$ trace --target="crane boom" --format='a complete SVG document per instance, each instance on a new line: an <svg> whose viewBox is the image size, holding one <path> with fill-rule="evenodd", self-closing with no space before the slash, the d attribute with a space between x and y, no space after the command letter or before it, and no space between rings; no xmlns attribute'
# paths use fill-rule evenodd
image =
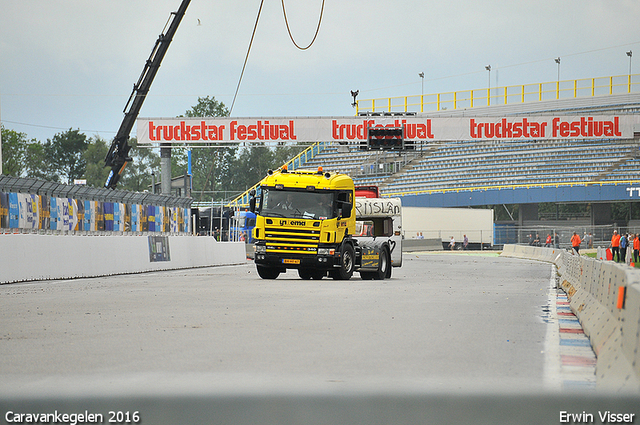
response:
<svg viewBox="0 0 640 425"><path fill-rule="evenodd" d="M111 170L104 187L114 189L126 165L131 159L128 155L131 147L128 143L129 136L144 101L165 54L191 0L183 0L177 12L172 12L165 28L167 30L158 36L152 51L138 80L135 84L124 110L125 115L122 122L105 159L105 167L110 166Z"/></svg>

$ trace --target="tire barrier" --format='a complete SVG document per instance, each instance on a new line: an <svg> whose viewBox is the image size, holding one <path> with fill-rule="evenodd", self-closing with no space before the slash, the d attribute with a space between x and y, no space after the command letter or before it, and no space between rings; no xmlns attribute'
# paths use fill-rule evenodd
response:
<svg viewBox="0 0 640 425"><path fill-rule="evenodd" d="M604 388L619 391L640 392L640 272L623 264L601 260L603 252L598 252L596 259L581 256L559 249L514 245L505 245L502 256L544 261L556 264L559 285L567 294L572 310L579 320L597 357L596 374L598 388Z"/></svg>

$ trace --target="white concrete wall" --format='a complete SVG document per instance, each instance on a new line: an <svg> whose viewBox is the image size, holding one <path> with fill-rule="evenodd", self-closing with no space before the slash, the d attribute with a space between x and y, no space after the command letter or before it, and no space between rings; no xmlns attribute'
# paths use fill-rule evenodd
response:
<svg viewBox="0 0 640 425"><path fill-rule="evenodd" d="M422 232L425 239L439 239L448 242L452 235L457 242L462 242L463 235L467 235L471 243L493 244L493 209L445 208L403 207L403 224L405 239L415 239L417 232Z"/></svg>
<svg viewBox="0 0 640 425"><path fill-rule="evenodd" d="M180 236L168 236L170 256L170 261L150 262L148 236L70 236L27 234L0 234L0 283L6 283L33 280L90 277L129 273L242 263L246 262L245 244L241 242L217 242L211 237Z"/></svg>
<svg viewBox="0 0 640 425"><path fill-rule="evenodd" d="M622 391L640 392L640 270L621 264L572 254L564 250L516 245L505 245L501 255L550 262L556 265L559 276L559 285L567 294L573 312L579 320L585 333L590 339L591 345L597 357L596 374L598 387Z"/></svg>

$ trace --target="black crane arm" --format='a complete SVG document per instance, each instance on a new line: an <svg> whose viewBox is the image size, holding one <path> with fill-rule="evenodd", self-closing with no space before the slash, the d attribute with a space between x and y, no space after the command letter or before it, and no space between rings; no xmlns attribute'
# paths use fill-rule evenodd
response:
<svg viewBox="0 0 640 425"><path fill-rule="evenodd" d="M183 0L177 12L172 12L163 32L157 39L138 81L134 85L133 90L125 107L123 120L105 159L105 167L110 166L111 170L104 187L114 189L127 163L131 161L129 154L131 147L128 143L130 133L166 52L191 0Z"/></svg>

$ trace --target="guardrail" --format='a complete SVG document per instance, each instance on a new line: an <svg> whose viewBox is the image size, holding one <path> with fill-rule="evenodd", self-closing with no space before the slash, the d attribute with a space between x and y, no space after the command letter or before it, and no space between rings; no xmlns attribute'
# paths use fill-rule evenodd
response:
<svg viewBox="0 0 640 425"><path fill-rule="evenodd" d="M360 100L356 102L356 114L364 111L375 112L434 112L446 110L467 109L476 107L515 104L551 100L629 93L640 91L640 74L623 75L548 82L467 90L441 93Z"/></svg>
<svg viewBox="0 0 640 425"><path fill-rule="evenodd" d="M516 245L505 245L501 255L555 263L559 277L559 285L567 294L572 310L579 320L585 333L590 339L592 347L597 357L596 374L598 387L620 391L640 392L640 272L625 265L572 254L566 250Z"/></svg>

